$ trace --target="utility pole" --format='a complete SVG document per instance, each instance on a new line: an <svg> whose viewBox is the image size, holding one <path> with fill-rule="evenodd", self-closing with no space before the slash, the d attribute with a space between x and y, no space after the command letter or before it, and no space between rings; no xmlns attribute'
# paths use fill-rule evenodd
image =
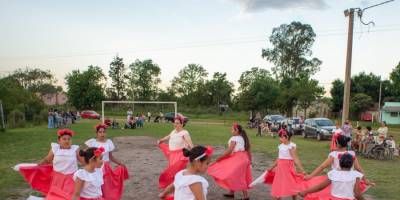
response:
<svg viewBox="0 0 400 200"><path fill-rule="evenodd" d="M381 100L382 86L382 81L380 81L379 96L378 113L379 111L379 122L381 122Z"/></svg>
<svg viewBox="0 0 400 200"><path fill-rule="evenodd" d="M4 114L2 101L0 99L0 112L2 120L2 128L5 129L6 127L5 128L5 123Z"/></svg>
<svg viewBox="0 0 400 200"><path fill-rule="evenodd" d="M363 9L359 8L351 8L344 11L345 17L349 17L348 36L347 46L346 65L345 75L344 92L343 104L342 115L342 126L347 119L348 119L349 115L350 96L351 74L352 51L353 37L354 12L356 11L361 23L365 25L370 25L370 24L374 25L374 22L370 22L366 23L363 20L363 14L365 10L385 4L391 2L395 1L393 0L389 0L370 6Z"/></svg>
<svg viewBox="0 0 400 200"><path fill-rule="evenodd" d="M345 75L344 92L343 104L342 115L342 126L347 119L348 119L349 113L350 95L351 75L351 67L352 55L353 35L354 14L354 8L350 8L350 9L344 11L345 17L349 17L348 36L347 46L346 65Z"/></svg>

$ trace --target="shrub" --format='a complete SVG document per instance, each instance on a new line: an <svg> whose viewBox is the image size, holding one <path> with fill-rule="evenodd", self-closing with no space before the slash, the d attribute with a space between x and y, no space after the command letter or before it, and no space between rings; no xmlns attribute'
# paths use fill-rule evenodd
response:
<svg viewBox="0 0 400 200"><path fill-rule="evenodd" d="M25 127L26 122L24 113L18 110L14 110L10 112L7 118L8 119L7 121L8 127L13 128L21 127Z"/></svg>

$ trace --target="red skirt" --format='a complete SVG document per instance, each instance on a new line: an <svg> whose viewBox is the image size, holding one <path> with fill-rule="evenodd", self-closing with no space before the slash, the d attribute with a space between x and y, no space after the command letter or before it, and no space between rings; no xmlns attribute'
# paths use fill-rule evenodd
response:
<svg viewBox="0 0 400 200"><path fill-rule="evenodd" d="M308 194L304 199L305 200L346 200L348 199L343 199L331 196L331 185L330 185L318 192ZM327 178L326 174L325 176L317 176L307 181L304 181L303 189L306 189L312 187L321 183L327 179ZM361 193L365 193L369 188L369 187L364 180L361 180L359 185Z"/></svg>
<svg viewBox="0 0 400 200"><path fill-rule="evenodd" d="M52 180L52 175L53 169L52 165L37 165L39 166L20 167L19 170L20 173L28 184L32 187L31 188L42 193L43 195L47 195L50 189L50 187Z"/></svg>
<svg viewBox="0 0 400 200"><path fill-rule="evenodd" d="M333 151L337 150L337 139L338 135L339 134L335 133L332 135L330 147L330 151Z"/></svg>
<svg viewBox="0 0 400 200"><path fill-rule="evenodd" d="M162 143L158 145L160 146L159 147L168 160L168 165L163 171L160 175L159 180L159 187L161 188L165 188L169 185L173 183L175 175L180 171L186 168L186 166L188 162L188 158L184 157L182 149L171 151L169 149L167 144Z"/></svg>
<svg viewBox="0 0 400 200"><path fill-rule="evenodd" d="M236 152L232 154L228 157L221 160L209 166L207 171L210 176L214 178L215 182L221 187L227 190L234 191L241 191L248 190L249 186L252 181L251 164L248 153L244 151L240 152Z"/></svg>
<svg viewBox="0 0 400 200"><path fill-rule="evenodd" d="M106 199L102 197L96 198L88 198L80 197L79 200L104 200Z"/></svg>
<svg viewBox="0 0 400 200"><path fill-rule="evenodd" d="M52 176L52 180L49 192L46 196L46 200L69 200L72 198L74 191L74 185L73 174L64 175L64 174L54 171L53 170Z"/></svg>
<svg viewBox="0 0 400 200"><path fill-rule="evenodd" d="M104 162L103 170L104 174L103 177L104 183L102 186L102 191L104 199L111 200L120 200L122 196L124 188L124 181L128 179L129 177L128 171L126 167L121 165L116 167L113 170L109 162Z"/></svg>
<svg viewBox="0 0 400 200"><path fill-rule="evenodd" d="M303 175L297 173L295 169L294 162L295 161L291 160L279 159L276 168L274 169L275 175L272 182L271 193L272 197L284 197L295 196L296 194L302 190L302 186L304 179Z"/></svg>

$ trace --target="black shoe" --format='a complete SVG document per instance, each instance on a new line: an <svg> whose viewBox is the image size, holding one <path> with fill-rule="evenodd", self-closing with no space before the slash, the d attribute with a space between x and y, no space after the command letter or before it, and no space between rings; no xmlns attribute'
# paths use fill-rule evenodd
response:
<svg viewBox="0 0 400 200"><path fill-rule="evenodd" d="M234 194L223 194L224 197L229 198L234 198Z"/></svg>

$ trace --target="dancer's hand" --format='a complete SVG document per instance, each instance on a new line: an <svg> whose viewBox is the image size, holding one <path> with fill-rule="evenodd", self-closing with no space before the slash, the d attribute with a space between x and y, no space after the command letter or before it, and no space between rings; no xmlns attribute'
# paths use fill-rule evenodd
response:
<svg viewBox="0 0 400 200"><path fill-rule="evenodd" d="M376 184L375 183L370 181L371 180L365 179L366 184L370 186L375 186Z"/></svg>
<svg viewBox="0 0 400 200"><path fill-rule="evenodd" d="M161 140L157 140L157 145L158 145L163 142Z"/></svg>
<svg viewBox="0 0 400 200"><path fill-rule="evenodd" d="M157 196L160 198L165 198L166 194L165 192L166 191L162 192Z"/></svg>
<svg viewBox="0 0 400 200"><path fill-rule="evenodd" d="M302 197L305 197L306 195L307 194L303 191L301 192L299 192L298 195Z"/></svg>

